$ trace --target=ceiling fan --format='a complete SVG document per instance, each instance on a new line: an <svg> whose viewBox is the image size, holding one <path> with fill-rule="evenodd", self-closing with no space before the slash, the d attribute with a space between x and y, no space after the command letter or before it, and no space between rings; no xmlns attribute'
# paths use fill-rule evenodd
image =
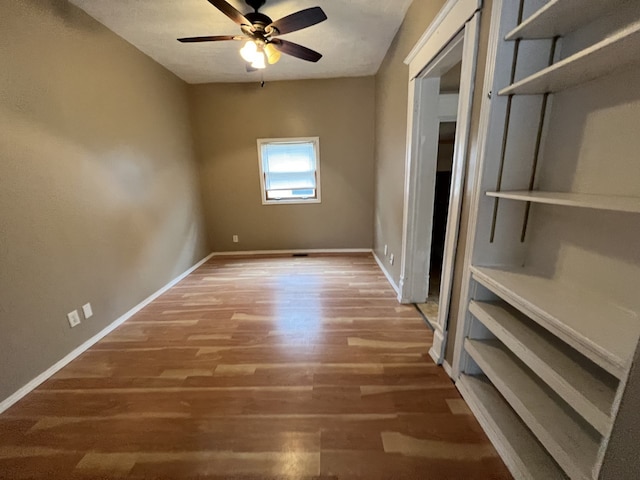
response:
<svg viewBox="0 0 640 480"><path fill-rule="evenodd" d="M287 54L306 61L315 62L319 61L322 57L320 53L298 44L277 38L278 36L294 32L322 22L328 18L320 7L315 7L302 10L275 21L258 11L265 4L267 0L244 0L254 11L244 15L225 0L207 0L215 7L240 26L243 35L202 36L198 37L179 38L178 41L185 43L210 42L234 40L247 41L240 51L241 55L247 62L247 71L253 71L266 68L265 57L269 64L274 64L280 59L281 53Z"/></svg>

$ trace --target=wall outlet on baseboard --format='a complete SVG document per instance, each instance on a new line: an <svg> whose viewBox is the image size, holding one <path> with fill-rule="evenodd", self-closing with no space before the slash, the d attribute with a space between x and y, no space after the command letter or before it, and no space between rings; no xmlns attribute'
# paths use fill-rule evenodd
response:
<svg viewBox="0 0 640 480"><path fill-rule="evenodd" d="M390 264L393 265L394 263L394 255L395 254L391 253L389 259Z"/></svg>
<svg viewBox="0 0 640 480"><path fill-rule="evenodd" d="M384 247L384 255L387 256L388 254L388 245L385 244Z"/></svg>
<svg viewBox="0 0 640 480"><path fill-rule="evenodd" d="M70 325L72 328L80 324L81 320L79 314L77 310L75 310L67 314L68 321Z"/></svg>
<svg viewBox="0 0 640 480"><path fill-rule="evenodd" d="M239 243L239 239L238 235L233 235L233 243Z"/></svg>
<svg viewBox="0 0 640 480"><path fill-rule="evenodd" d="M84 318L87 319L91 318L93 315L93 313L92 308L90 303L88 303L82 306L82 310L84 315Z"/></svg>

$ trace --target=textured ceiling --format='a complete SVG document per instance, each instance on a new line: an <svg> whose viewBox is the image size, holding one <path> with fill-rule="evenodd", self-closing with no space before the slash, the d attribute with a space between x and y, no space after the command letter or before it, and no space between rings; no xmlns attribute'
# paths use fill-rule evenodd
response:
<svg viewBox="0 0 640 480"><path fill-rule="evenodd" d="M175 39L190 36L240 34L239 27L205 0L69 0L100 22L187 82L192 83L255 81L261 79L261 72L247 73L244 62L238 53L243 43L235 41L200 44L181 44ZM315 64L284 55L279 63L264 70L264 80L280 80L372 75L376 73L396 32L400 25L412 0L268 0L260 11L275 20L302 9L320 5L328 16L328 21L281 37L284 39L301 44L322 53L324 57ZM232 5L243 13L253 11L241 0L228 0Z"/></svg>

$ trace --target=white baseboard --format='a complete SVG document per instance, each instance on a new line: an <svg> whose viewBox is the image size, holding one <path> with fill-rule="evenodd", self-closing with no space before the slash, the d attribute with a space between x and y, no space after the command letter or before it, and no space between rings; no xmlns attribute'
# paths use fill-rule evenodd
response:
<svg viewBox="0 0 640 480"><path fill-rule="evenodd" d="M376 254L375 251L372 251L373 256L379 267L398 296L400 293L398 292L400 292L399 288L396 284L392 277L387 270L383 263Z"/></svg>
<svg viewBox="0 0 640 480"><path fill-rule="evenodd" d="M241 256L274 255L303 254L338 254L361 253L370 253L373 251L369 248L356 248L352 249L304 249L282 250L268 250L246 251L238 251L216 252L212 256Z"/></svg>
<svg viewBox="0 0 640 480"><path fill-rule="evenodd" d="M440 365L440 359L437 352L436 351L433 347L433 346L429 349L428 353L436 365Z"/></svg>
<svg viewBox="0 0 640 480"><path fill-rule="evenodd" d="M453 379L453 374L451 365L445 360L443 358L440 365L451 379ZM429 351L429 354L436 364L439 364L440 360L440 359L436 350L432 347Z"/></svg>
<svg viewBox="0 0 640 480"><path fill-rule="evenodd" d="M450 364L445 360L444 360L442 364L442 366L445 371L449 377L453 379L452 368Z"/></svg>
<svg viewBox="0 0 640 480"><path fill-rule="evenodd" d="M147 298L118 318L108 326L72 351L45 371L36 377L0 403L0 413L2 413L60 370L126 321L139 311L186 277L215 255L212 253L194 265Z"/></svg>
<svg viewBox="0 0 640 480"><path fill-rule="evenodd" d="M429 352L430 356L431 356L436 364L441 365L444 359L440 357L443 351L443 345L445 338L443 334L438 325L434 325L433 340L432 346Z"/></svg>

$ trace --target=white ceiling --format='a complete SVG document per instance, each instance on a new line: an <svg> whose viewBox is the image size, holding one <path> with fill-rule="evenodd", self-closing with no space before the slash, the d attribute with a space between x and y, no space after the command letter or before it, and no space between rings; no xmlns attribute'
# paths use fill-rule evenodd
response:
<svg viewBox="0 0 640 480"><path fill-rule="evenodd" d="M192 83L256 81L262 77L260 73L248 73L239 53L243 43L235 41L195 44L181 44L175 39L190 36L240 34L239 27L205 0L69 0L100 22L187 82ZM305 8L321 6L329 18L325 22L281 37L321 52L325 56L315 64L284 55L279 63L268 67L264 72L264 80L282 80L372 75L376 73L396 32L400 25L412 0L268 0L260 11L275 20ZM227 0L244 14L253 11L243 0Z"/></svg>

